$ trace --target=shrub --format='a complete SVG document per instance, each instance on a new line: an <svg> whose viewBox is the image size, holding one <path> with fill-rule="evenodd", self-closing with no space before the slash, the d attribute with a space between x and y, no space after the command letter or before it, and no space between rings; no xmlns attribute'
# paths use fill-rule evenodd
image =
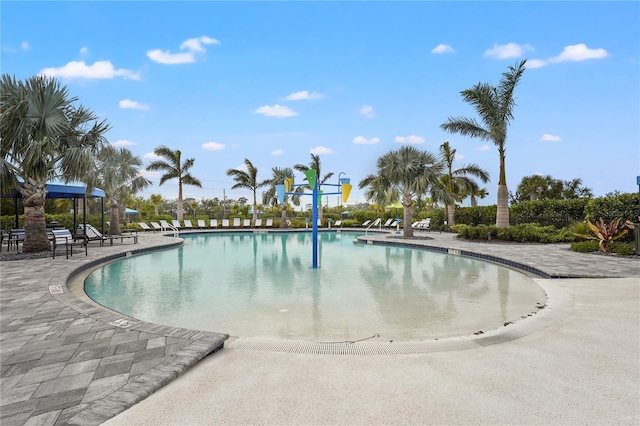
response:
<svg viewBox="0 0 640 426"><path fill-rule="evenodd" d="M532 201L523 201L510 207L510 222L515 225L534 222L543 225L552 225L557 228L568 227L572 222L584 220L585 214L585 209L590 200L591 199L585 198L580 199L562 200L547 199Z"/></svg>
<svg viewBox="0 0 640 426"><path fill-rule="evenodd" d="M631 242L622 242L616 241L611 244L609 248L609 253L615 253L621 255L635 255L635 243Z"/></svg>
<svg viewBox="0 0 640 426"><path fill-rule="evenodd" d="M535 223L519 225L503 228L497 228L494 226L481 225L477 226L464 226L458 227L458 235L463 238L475 240L481 240L496 239L505 241L526 242L552 243L568 241L571 241L573 237L565 228L559 230L552 226L541 226Z"/></svg>
<svg viewBox="0 0 640 426"><path fill-rule="evenodd" d="M456 208L455 219L456 224L479 225L483 224L486 225L495 225L496 219L497 209L496 205L490 205L490 206L462 207Z"/></svg>
<svg viewBox="0 0 640 426"><path fill-rule="evenodd" d="M601 218L607 223L612 222L618 218L621 218L623 223L627 220L636 222L640 213L638 197L638 193L619 193L591 199L585 208L585 218L593 222Z"/></svg>
<svg viewBox="0 0 640 426"><path fill-rule="evenodd" d="M571 250L584 253L587 252L593 252L598 251L599 248L598 241L589 240L576 242L571 243Z"/></svg>

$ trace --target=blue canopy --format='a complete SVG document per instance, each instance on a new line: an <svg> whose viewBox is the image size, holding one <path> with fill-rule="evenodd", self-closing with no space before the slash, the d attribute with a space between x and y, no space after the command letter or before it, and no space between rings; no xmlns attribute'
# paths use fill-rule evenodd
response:
<svg viewBox="0 0 640 426"><path fill-rule="evenodd" d="M58 184L46 184L47 193L47 198L70 198L68 199L77 198L105 198L106 194L103 190L96 188L88 195L86 195L86 187L82 186L78 186ZM16 193L12 194L2 195L3 198L22 198L22 194L17 190Z"/></svg>

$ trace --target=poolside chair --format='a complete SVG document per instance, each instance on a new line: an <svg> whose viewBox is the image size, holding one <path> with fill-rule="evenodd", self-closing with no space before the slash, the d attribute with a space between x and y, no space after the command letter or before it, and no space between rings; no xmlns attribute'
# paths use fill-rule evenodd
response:
<svg viewBox="0 0 640 426"><path fill-rule="evenodd" d="M361 227L365 227L369 225L371 222L371 220L367 220L361 224Z"/></svg>
<svg viewBox="0 0 640 426"><path fill-rule="evenodd" d="M412 228L416 228L417 226L420 222L421 221L416 221L412 223L411 226Z"/></svg>
<svg viewBox="0 0 640 426"><path fill-rule="evenodd" d="M179 220L172 220L172 224L174 228L180 230L182 227Z"/></svg>
<svg viewBox="0 0 640 426"><path fill-rule="evenodd" d="M218 220L216 219L211 219L210 222L210 227L213 228L217 228L218 226Z"/></svg>
<svg viewBox="0 0 640 426"><path fill-rule="evenodd" d="M160 231L162 230L162 226L157 222L150 222L151 226L153 229L153 231Z"/></svg>
<svg viewBox="0 0 640 426"><path fill-rule="evenodd" d="M19 244L20 243L24 241L25 235L25 230L23 229L11 229L8 236L7 248L7 252L14 244L16 248L16 250L18 250Z"/></svg>
<svg viewBox="0 0 640 426"><path fill-rule="evenodd" d="M147 223L143 222L139 222L137 223L144 232L153 231L153 230Z"/></svg>
<svg viewBox="0 0 640 426"><path fill-rule="evenodd" d="M377 226L381 227L382 219L380 218L376 218L374 222L369 225L369 227L372 227Z"/></svg>
<svg viewBox="0 0 640 426"><path fill-rule="evenodd" d="M386 227L392 226L392 222L395 220L391 218L389 218L385 224L381 226Z"/></svg>
<svg viewBox="0 0 640 426"><path fill-rule="evenodd" d="M267 218L266 220L265 227L273 227L273 218Z"/></svg>
<svg viewBox="0 0 640 426"><path fill-rule="evenodd" d="M256 220L254 224L255 227L262 227L262 220L263 219L260 218L256 219Z"/></svg>
<svg viewBox="0 0 640 426"><path fill-rule="evenodd" d="M104 241L110 240L112 246L113 242L112 237L102 235L98 230L88 223L86 231L83 224L79 224L77 229L75 237L76 239L85 238L87 243L91 241L98 241L101 247L104 245Z"/></svg>
<svg viewBox="0 0 640 426"><path fill-rule="evenodd" d="M334 223L334 227L341 227L342 223L342 220L338 220Z"/></svg>
<svg viewBox="0 0 640 426"><path fill-rule="evenodd" d="M66 257L68 260L70 253L73 257L73 246L84 246L85 251L85 255L88 256L88 246L86 237L79 239L74 239L71 233L68 229L53 229L51 231L53 235L53 241L52 239L53 249L53 257L55 260L56 251L57 247L64 245L66 252Z"/></svg>
<svg viewBox="0 0 640 426"><path fill-rule="evenodd" d="M198 227L199 228L206 228L206 225L204 220L200 219L198 221L197 219Z"/></svg>
<svg viewBox="0 0 640 426"><path fill-rule="evenodd" d="M240 227L241 224L240 219L241 218L234 218L233 221L233 227L236 228Z"/></svg>
<svg viewBox="0 0 640 426"><path fill-rule="evenodd" d="M193 224L192 226L191 220L184 220L184 228L187 229L193 229Z"/></svg>
<svg viewBox="0 0 640 426"><path fill-rule="evenodd" d="M246 227L251 227L251 219L244 219L243 221L243 225L241 226Z"/></svg>
<svg viewBox="0 0 640 426"><path fill-rule="evenodd" d="M222 227L225 228L229 228L229 219L222 219Z"/></svg>

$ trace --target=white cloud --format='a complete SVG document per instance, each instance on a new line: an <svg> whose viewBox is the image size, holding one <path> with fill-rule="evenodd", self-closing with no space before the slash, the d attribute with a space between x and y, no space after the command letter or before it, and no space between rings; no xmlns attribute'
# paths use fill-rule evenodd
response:
<svg viewBox="0 0 640 426"><path fill-rule="evenodd" d="M405 136L397 136L393 139L395 143L406 144L422 144L426 142L426 141L423 137L414 135L403 137Z"/></svg>
<svg viewBox="0 0 640 426"><path fill-rule="evenodd" d="M376 137L370 138L372 139L367 139L362 136L357 136L357 137L353 139L353 143L365 145L376 144L380 142L380 139Z"/></svg>
<svg viewBox="0 0 640 426"><path fill-rule="evenodd" d="M543 134L540 140L542 141L559 142L562 140L560 136L548 134Z"/></svg>
<svg viewBox="0 0 640 426"><path fill-rule="evenodd" d="M22 50L29 50L30 48L30 46L28 42L27 41L23 41L20 46Z"/></svg>
<svg viewBox="0 0 640 426"><path fill-rule="evenodd" d="M97 61L92 65L88 65L83 61L72 61L64 66L56 68L46 68L40 71L40 75L45 75L53 77L72 78L103 79L110 79L116 77L122 77L126 79L140 80L139 73L125 69L117 69L112 65L110 61Z"/></svg>
<svg viewBox="0 0 640 426"><path fill-rule="evenodd" d="M192 38L185 41L180 45L180 50L187 50L186 52L176 53L171 53L168 51L163 51L160 49L154 49L147 52L147 56L154 61L163 64L178 64L195 62L196 59L194 53L196 52L201 53L205 53L206 49L201 45L206 44L219 44L218 40L205 36L196 38Z"/></svg>
<svg viewBox="0 0 640 426"><path fill-rule="evenodd" d="M150 108L148 105L144 104L140 104L139 102L130 100L131 99L124 99L126 100L121 100L119 103L120 108L127 109L149 110Z"/></svg>
<svg viewBox="0 0 640 426"><path fill-rule="evenodd" d="M324 95L316 92L311 92L311 93L305 90L306 91L302 91L294 92L289 95L284 99L293 101L298 100L303 100L320 99L324 97Z"/></svg>
<svg viewBox="0 0 640 426"><path fill-rule="evenodd" d="M285 117L289 117L298 115L298 113L285 106L281 106L277 104L272 106L267 105L257 108L254 113L262 114L266 116L270 116L282 118Z"/></svg>
<svg viewBox="0 0 640 426"><path fill-rule="evenodd" d="M211 141L211 142L204 143L202 146L203 149L210 151L217 151L222 150L225 148L225 144L223 144Z"/></svg>
<svg viewBox="0 0 640 426"><path fill-rule="evenodd" d="M148 171L145 169L139 169L139 174L145 178L150 179L159 179L161 176L161 172L157 171Z"/></svg>
<svg viewBox="0 0 640 426"><path fill-rule="evenodd" d="M607 50L601 48L597 49L590 49L583 43L574 45L566 46L561 53L557 56L548 59L549 62L554 63L569 61L577 62L589 59L601 59L608 56Z"/></svg>
<svg viewBox="0 0 640 426"><path fill-rule="evenodd" d="M272 156L278 156L284 154L285 151L281 149L278 149L273 151L269 154Z"/></svg>
<svg viewBox="0 0 640 426"><path fill-rule="evenodd" d="M310 152L312 154L317 154L315 155L322 154L331 154L334 152L331 149L323 146L318 146L318 147L311 149Z"/></svg>
<svg viewBox="0 0 640 426"><path fill-rule="evenodd" d="M458 161L464 159L464 155L457 153L456 152L454 159Z"/></svg>
<svg viewBox="0 0 640 426"><path fill-rule="evenodd" d="M143 156L144 159L155 160L161 159L163 158L157 155L153 152L147 152L149 153L145 153Z"/></svg>
<svg viewBox="0 0 640 426"><path fill-rule="evenodd" d="M484 152L491 150L490 149L489 145L484 145L476 149L479 151Z"/></svg>
<svg viewBox="0 0 640 426"><path fill-rule="evenodd" d="M85 46L80 49L80 54L85 55L88 53L88 48Z"/></svg>
<svg viewBox="0 0 640 426"><path fill-rule="evenodd" d="M484 56L487 57L492 57L498 59L504 59L515 58L519 57L523 55L525 51L532 51L534 50L532 46L526 44L524 45L519 45L515 43L507 43L509 44L502 45L494 44L494 48L486 50Z"/></svg>
<svg viewBox="0 0 640 426"><path fill-rule="evenodd" d="M529 68L533 69L542 67L546 65L547 65L547 61L539 59L528 59L526 65L527 68Z"/></svg>
<svg viewBox="0 0 640 426"><path fill-rule="evenodd" d="M375 118L376 116L376 114L373 107L369 105L363 105L361 109L360 108L360 112L364 117L369 118Z"/></svg>
<svg viewBox="0 0 640 426"><path fill-rule="evenodd" d="M125 140L118 140L110 144L113 146L118 147L130 146L135 145L135 143L131 141Z"/></svg>
<svg viewBox="0 0 640 426"><path fill-rule="evenodd" d="M430 53L436 54L453 53L454 49L450 46L445 44L440 44L430 51L432 52Z"/></svg>

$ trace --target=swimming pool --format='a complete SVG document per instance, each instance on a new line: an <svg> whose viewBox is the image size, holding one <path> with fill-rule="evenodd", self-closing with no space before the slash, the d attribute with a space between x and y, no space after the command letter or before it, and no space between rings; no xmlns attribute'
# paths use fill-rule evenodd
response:
<svg viewBox="0 0 640 426"><path fill-rule="evenodd" d="M227 333L233 336L337 341L362 339L376 335L389 340L417 340L465 335L502 326L536 310L536 304L545 302L544 292L531 278L519 272L488 262L445 254L408 248L358 244L353 242L358 233L320 233L320 269L311 269L311 234L307 232L271 233L221 233L183 234L186 244L182 247L143 254L115 261L92 272L85 281L85 292L95 301L111 309L144 321L187 328Z"/></svg>

